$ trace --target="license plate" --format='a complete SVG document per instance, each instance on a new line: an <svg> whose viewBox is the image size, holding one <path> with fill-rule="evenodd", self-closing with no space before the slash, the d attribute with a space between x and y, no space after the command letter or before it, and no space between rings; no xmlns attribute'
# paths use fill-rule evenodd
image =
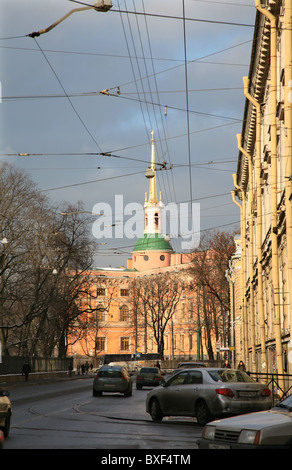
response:
<svg viewBox="0 0 292 470"><path fill-rule="evenodd" d="M251 398L256 397L257 393L258 392L250 391L241 391L240 393L239 391L239 396L244 397Z"/></svg>
<svg viewBox="0 0 292 470"><path fill-rule="evenodd" d="M209 449L230 449L230 446L226 445L217 444L209 443Z"/></svg>

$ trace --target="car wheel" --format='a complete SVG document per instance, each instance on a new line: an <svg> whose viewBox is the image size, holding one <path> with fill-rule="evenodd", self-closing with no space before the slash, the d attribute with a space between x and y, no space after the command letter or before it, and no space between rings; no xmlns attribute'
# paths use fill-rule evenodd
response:
<svg viewBox="0 0 292 470"><path fill-rule="evenodd" d="M9 435L10 427L11 418L11 414L9 411L6 416L5 423L4 429L3 427L2 429L4 434L4 437L7 437Z"/></svg>
<svg viewBox="0 0 292 470"><path fill-rule="evenodd" d="M153 398L150 404L150 414L152 418L153 421L160 421L163 419L163 415L161 411L160 406L157 400Z"/></svg>
<svg viewBox="0 0 292 470"><path fill-rule="evenodd" d="M197 421L199 425L203 426L206 424L211 420L211 417L207 404L202 400L198 402L196 406L196 415Z"/></svg>
<svg viewBox="0 0 292 470"><path fill-rule="evenodd" d="M140 385L136 385L136 389L139 390L143 389L142 388L142 386Z"/></svg>
<svg viewBox="0 0 292 470"><path fill-rule="evenodd" d="M93 389L93 395L94 397L101 396L102 396L102 392L97 392L97 391Z"/></svg>

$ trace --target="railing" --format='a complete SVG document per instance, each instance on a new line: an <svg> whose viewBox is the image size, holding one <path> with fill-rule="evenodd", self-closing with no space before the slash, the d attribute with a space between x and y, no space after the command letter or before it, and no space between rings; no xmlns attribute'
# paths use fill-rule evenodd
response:
<svg viewBox="0 0 292 470"><path fill-rule="evenodd" d="M2 362L0 362L0 375L18 374L22 372L22 368L25 361L27 361L30 365L32 372L42 372L63 371L67 371L69 363L72 362L72 358L62 358L46 357L48 358L40 357L30 357L8 356L2 356Z"/></svg>
<svg viewBox="0 0 292 470"><path fill-rule="evenodd" d="M271 389L273 400L273 404L280 399L283 399L289 396L292 392L292 374L264 373L255 373L249 372L249 375L257 381L265 382L267 386Z"/></svg>

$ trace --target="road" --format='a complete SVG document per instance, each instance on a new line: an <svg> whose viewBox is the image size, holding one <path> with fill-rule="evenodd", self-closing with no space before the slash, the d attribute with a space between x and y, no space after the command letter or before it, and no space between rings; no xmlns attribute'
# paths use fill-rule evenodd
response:
<svg viewBox="0 0 292 470"><path fill-rule="evenodd" d="M92 397L92 385L93 377L82 377L60 381L49 381L45 384L37 384L25 383L9 389L13 408L10 436L5 440L5 449L124 449L153 449L190 450L197 449L196 441L201 435L202 429L193 418L166 418L160 423L153 423L150 417L145 410L145 403L146 395L149 389L136 390L134 385L132 397L127 397L117 394L105 394L101 397Z"/></svg>

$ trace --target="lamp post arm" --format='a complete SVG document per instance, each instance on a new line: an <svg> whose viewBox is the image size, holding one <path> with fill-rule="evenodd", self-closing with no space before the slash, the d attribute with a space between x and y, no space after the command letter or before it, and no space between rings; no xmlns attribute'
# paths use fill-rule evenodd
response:
<svg viewBox="0 0 292 470"><path fill-rule="evenodd" d="M28 34L28 36L33 38L36 37L40 36L40 35L48 32L52 29L58 25L74 13L76 12L88 10L92 9L96 9L95 8L94 6L85 6L87 7L76 8L72 10L65 15L61 18L48 27L39 31Z"/></svg>

